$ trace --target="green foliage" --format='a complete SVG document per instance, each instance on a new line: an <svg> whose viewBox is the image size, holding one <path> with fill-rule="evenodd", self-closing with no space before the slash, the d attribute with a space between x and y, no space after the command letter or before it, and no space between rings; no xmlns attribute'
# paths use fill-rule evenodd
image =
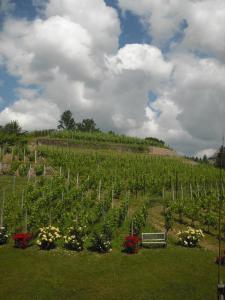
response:
<svg viewBox="0 0 225 300"><path fill-rule="evenodd" d="M78 220L74 220L73 223L73 225L69 228L67 233L64 237L64 245L66 249L77 251L82 251L84 247L85 238L87 233L87 226Z"/></svg>
<svg viewBox="0 0 225 300"><path fill-rule="evenodd" d="M225 169L225 147L221 146L216 157L216 160L215 165L216 167Z"/></svg>
<svg viewBox="0 0 225 300"><path fill-rule="evenodd" d="M8 236L7 231L5 227L0 227L0 245L6 244L8 239Z"/></svg>
<svg viewBox="0 0 225 300"><path fill-rule="evenodd" d="M57 122L59 122L58 129L61 129L72 130L76 129L76 125L74 119L70 110L67 110L63 112L61 116L59 121Z"/></svg>
<svg viewBox="0 0 225 300"><path fill-rule="evenodd" d="M113 249L111 247L111 243L110 241L103 233L99 232L94 232L91 241L91 249L95 251L97 251L103 253L109 252Z"/></svg>
<svg viewBox="0 0 225 300"><path fill-rule="evenodd" d="M38 235L37 245L43 250L47 250L54 249L56 246L56 242L60 237L60 233L59 228L52 226L48 226L46 227L40 228L39 231L40 231Z"/></svg>
<svg viewBox="0 0 225 300"><path fill-rule="evenodd" d="M145 206L144 204L140 209L134 216L130 224L130 232L132 235L132 228L133 230L133 235L140 235L142 230L144 227L146 223L148 213L146 204Z"/></svg>
<svg viewBox="0 0 225 300"><path fill-rule="evenodd" d="M21 176L27 176L29 169L29 165L27 164L20 164L20 165L18 169L20 177Z"/></svg>
<svg viewBox="0 0 225 300"><path fill-rule="evenodd" d="M43 175L44 169L44 165L35 165L35 172L36 176L40 176Z"/></svg>
<svg viewBox="0 0 225 300"><path fill-rule="evenodd" d="M190 227L189 227L185 230L179 231L177 235L179 243L184 246L187 247L196 247L199 243L200 240L204 237L203 233L201 229L194 229Z"/></svg>
<svg viewBox="0 0 225 300"><path fill-rule="evenodd" d="M15 173L19 167L21 163L19 162L21 161L14 161L11 163L10 174L10 175L14 175Z"/></svg>
<svg viewBox="0 0 225 300"><path fill-rule="evenodd" d="M174 215L172 210L173 209L169 207L169 209L168 207L165 211L165 228L167 232L173 228L174 222Z"/></svg>
<svg viewBox="0 0 225 300"><path fill-rule="evenodd" d="M51 138L63 139L67 139L67 141L72 143L73 141L77 143L78 141L84 143L90 142L99 143L107 143L124 144L128 146L132 146L140 147L140 151L144 148L146 150L148 146L155 146L159 147L168 148L163 141L158 140L153 138L143 139L135 137L131 137L117 134L109 132L108 133L102 132L97 129L89 131L89 130L84 131L84 130L80 131L78 126L77 130L59 130L43 131L31 133L31 135L38 136L47 136ZM91 127L92 129L95 127Z"/></svg>
<svg viewBox="0 0 225 300"><path fill-rule="evenodd" d="M18 121L14 121L16 120L12 121L8 123L3 127L3 131L7 133L8 134L13 134L17 135L20 134L22 129L19 124Z"/></svg>
<svg viewBox="0 0 225 300"><path fill-rule="evenodd" d="M98 130L100 129L96 128L96 124L93 119L82 119L84 120L80 123L75 124L77 125L77 129L81 131L88 132L100 131Z"/></svg>

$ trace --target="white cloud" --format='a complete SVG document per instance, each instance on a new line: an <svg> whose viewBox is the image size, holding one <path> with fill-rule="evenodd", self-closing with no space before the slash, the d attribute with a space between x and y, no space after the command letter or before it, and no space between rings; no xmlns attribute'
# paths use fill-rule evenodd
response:
<svg viewBox="0 0 225 300"><path fill-rule="evenodd" d="M23 129L28 129L32 130L40 128L40 129L51 128L56 128L56 121L55 116L59 116L59 111L57 106L53 103L48 103L44 100L40 99L36 99L35 101L30 101L26 99L21 99L16 102L11 106L6 108L1 112L0 116L2 125L12 120L17 120L23 125Z"/></svg>
<svg viewBox="0 0 225 300"><path fill-rule="evenodd" d="M153 41L156 45L160 45L171 39L175 34L181 30L180 26L185 19L188 25L184 32L185 33L183 41L181 45L178 46L184 50L201 51L215 56L219 59L225 61L225 1L223 0L172 0L168 1L162 0L141 0L137 1L123 0L119 0L119 5L124 11L129 10L141 17L144 23L148 26L150 35L153 37Z"/></svg>
<svg viewBox="0 0 225 300"><path fill-rule="evenodd" d="M224 79L225 75L224 56L224 45L223 8L224 2L219 0L212 1L170 0L141 0L137 1L119 0L120 7L138 14L153 36L153 45L141 44L130 44L118 50L120 27L118 16L115 10L105 5L104 0L52 0L48 1L32 0L43 16L31 21L8 18L4 23L3 29L0 33L0 62L4 64L9 74L16 76L23 86L17 89L18 101L0 112L0 123L8 122L12 119L17 119L25 129L44 128L55 128L62 110L71 109L77 121L87 117L94 118L100 128L107 130L114 130L131 135L144 136L152 136L163 139L179 151L185 153L193 153L214 148L219 145L224 127L225 102L224 97L225 92ZM170 52L165 59L160 49L177 31L183 19L187 19L188 27L184 30L185 38L178 43L175 39ZM214 55L214 58L199 58L192 53L196 50ZM151 89L159 97L152 102L148 95ZM33 84L36 88L30 88ZM210 11L212 15L209 20Z"/></svg>
<svg viewBox="0 0 225 300"><path fill-rule="evenodd" d="M204 154L205 155L209 158L213 156L215 153L217 149L204 149L204 150L197 152L196 155L198 157L203 158Z"/></svg>

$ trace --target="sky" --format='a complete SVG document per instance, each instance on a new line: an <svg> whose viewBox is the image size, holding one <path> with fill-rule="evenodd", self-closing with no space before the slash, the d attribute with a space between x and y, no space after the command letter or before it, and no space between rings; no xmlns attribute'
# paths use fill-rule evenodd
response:
<svg viewBox="0 0 225 300"><path fill-rule="evenodd" d="M70 109L78 123L85 118L93 118L99 127L105 131L113 130L118 133L134 136L145 137L151 136L164 140L178 152L186 155L209 156L221 145L225 127L225 0L219 0L63 0L0 0L0 124L3 125L12 120L18 120L25 130L56 128L59 118L63 111Z"/></svg>

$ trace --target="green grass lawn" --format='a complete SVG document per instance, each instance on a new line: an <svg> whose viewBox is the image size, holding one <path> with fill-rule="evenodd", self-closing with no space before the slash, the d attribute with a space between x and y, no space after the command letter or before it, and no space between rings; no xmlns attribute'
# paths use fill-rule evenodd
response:
<svg viewBox="0 0 225 300"><path fill-rule="evenodd" d="M216 299L217 271L217 266L214 262L215 253L201 249L188 249L170 244L167 249L143 249L136 255L127 255L122 253L118 247L108 254L99 254L86 251L82 253L69 252L59 248L48 252L39 250L35 245L25 250L16 249L10 244L0 247L0 269L1 273L0 288L0 299L8 300L27 299L47 300L54 299L66 300L73 299L79 300L94 299L120 300L124 299L153 300L186 299L191 300ZM225 280L225 268L221 272Z"/></svg>

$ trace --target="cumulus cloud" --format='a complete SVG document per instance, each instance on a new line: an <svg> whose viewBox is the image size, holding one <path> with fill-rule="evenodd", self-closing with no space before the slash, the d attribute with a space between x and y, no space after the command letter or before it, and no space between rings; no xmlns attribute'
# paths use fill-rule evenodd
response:
<svg viewBox="0 0 225 300"><path fill-rule="evenodd" d="M164 92L168 100L174 108L171 117L174 120L171 125L169 116L165 119L168 108L160 96L153 105L156 106L161 106L161 115L152 110L155 119L149 122L154 122L154 126L145 124L144 128L144 132L149 128L157 129L159 136L164 136L169 142L182 151L191 152L198 152L199 149L216 146L220 143L225 127L224 117L225 109L225 87L224 83L225 73L225 28L225 2L222 0L210 1L212 0L186 0L182 1L176 0L167 1L163 0L142 0L138 1L119 0L119 6L124 12L129 11L139 16L144 24L149 29L149 33L152 37L152 43L160 48L169 47L171 51L166 54L169 60L173 64L174 69L171 79L171 86L164 88ZM165 130L164 124L167 124L169 129ZM160 123L164 115L164 123Z"/></svg>
<svg viewBox="0 0 225 300"><path fill-rule="evenodd" d="M32 84L38 85L43 89L42 98L45 102L45 111L49 103L50 111L55 103L61 112L68 107L75 113L76 118L89 117L94 117L102 128L115 129L125 132L132 127L140 127L146 118L145 111L148 99L148 93L150 89L159 90L168 79L172 71L172 63L166 62L159 48L153 46L135 44L126 46L118 51L118 40L120 32L118 16L114 10L106 6L103 1L84 1L79 5L69 0L62 1L50 1L43 10L45 18L32 21L10 19L5 22L1 38L5 42L0 45L0 54L10 74L18 76L21 83L28 86ZM35 103L34 93L28 87L18 90L22 98L16 104L2 112L3 120L8 114L8 119L14 117L20 101L25 101ZM24 126L29 127L29 122L24 123L25 118L18 114L17 116ZM38 108L40 102L37 94Z"/></svg>
<svg viewBox="0 0 225 300"><path fill-rule="evenodd" d="M169 41L173 41L174 36L184 28L184 35L182 43L178 45L182 50L201 51L209 55L213 55L225 62L225 38L225 1L223 0L173 0L168 1L162 0L141 0L137 1L123 0L119 0L119 5L124 11L128 10L140 16L149 29L149 33L153 38L154 43L159 46L164 44Z"/></svg>
<svg viewBox="0 0 225 300"><path fill-rule="evenodd" d="M61 113L66 109L71 109L77 121L87 117L94 118L100 128L107 130L113 130L130 135L159 137L183 153L201 153L205 149L211 149L219 145L224 128L225 100L224 96L225 90L224 41L225 16L224 1L196 0L164 0L140 1L119 0L120 9L128 10L140 16L143 26L147 26L152 37L152 44L128 44L119 50L120 22L116 10L106 5L103 0L52 0L48 1L32 0L39 12L39 17L31 21L21 19L7 18L0 33L0 63L3 64L9 74L17 77L21 86L16 90L18 100L0 112L0 122L4 123L16 118L25 129L44 128L55 128ZM149 95L151 90L156 96L154 100ZM165 54L165 44L171 50ZM179 32L181 38L175 38Z"/></svg>

